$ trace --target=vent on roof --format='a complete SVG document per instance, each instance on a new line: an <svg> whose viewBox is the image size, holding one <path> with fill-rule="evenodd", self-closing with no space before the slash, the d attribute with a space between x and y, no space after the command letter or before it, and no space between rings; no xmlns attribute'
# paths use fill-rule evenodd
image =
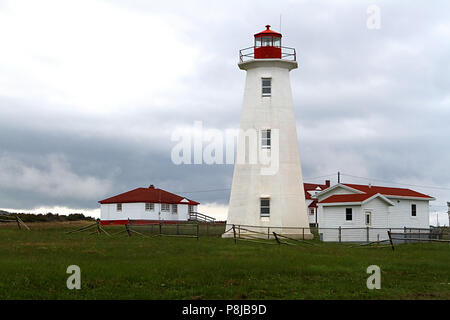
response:
<svg viewBox="0 0 450 320"><path fill-rule="evenodd" d="M154 189L155 188L153 184L149 186L150 189Z"/></svg>

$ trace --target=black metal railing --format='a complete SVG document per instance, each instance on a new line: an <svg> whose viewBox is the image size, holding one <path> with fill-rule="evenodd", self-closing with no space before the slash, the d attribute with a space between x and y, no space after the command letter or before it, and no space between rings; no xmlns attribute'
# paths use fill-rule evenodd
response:
<svg viewBox="0 0 450 320"><path fill-rule="evenodd" d="M242 62L255 59L254 56L254 51L255 47L253 46L251 47L250 47L239 50L239 56L240 62ZM285 47L281 46L281 59L283 60L296 61L296 52L295 48Z"/></svg>

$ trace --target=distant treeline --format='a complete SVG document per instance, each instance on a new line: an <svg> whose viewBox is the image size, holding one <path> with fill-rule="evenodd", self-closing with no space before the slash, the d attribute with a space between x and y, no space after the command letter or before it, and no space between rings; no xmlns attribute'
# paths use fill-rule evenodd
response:
<svg viewBox="0 0 450 320"><path fill-rule="evenodd" d="M50 213L44 214L39 214L17 213L12 213L0 210L0 217L8 217L15 218L17 215L23 222L54 222L73 221L88 220L92 221L96 219L95 218L83 216L85 214L77 213L66 215L62 215Z"/></svg>

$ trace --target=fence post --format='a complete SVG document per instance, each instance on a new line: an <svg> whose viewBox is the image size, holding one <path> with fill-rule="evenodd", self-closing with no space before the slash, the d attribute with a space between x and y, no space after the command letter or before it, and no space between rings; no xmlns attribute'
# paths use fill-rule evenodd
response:
<svg viewBox="0 0 450 320"><path fill-rule="evenodd" d="M338 235L339 243L341 243L341 226L339 226L339 234Z"/></svg>
<svg viewBox="0 0 450 320"><path fill-rule="evenodd" d="M235 244L237 244L236 233L235 226L233 223L233 226L232 226L234 238Z"/></svg>
<svg viewBox="0 0 450 320"><path fill-rule="evenodd" d="M366 229L367 230L366 233L366 238L368 244L370 241L370 237L369 233L370 231L368 226Z"/></svg>
<svg viewBox="0 0 450 320"><path fill-rule="evenodd" d="M159 235L162 235L162 224L163 223L159 222Z"/></svg>
<svg viewBox="0 0 450 320"><path fill-rule="evenodd" d="M18 229L21 229L21 227L18 216L16 216L16 220L18 227Z"/></svg>
<svg viewBox="0 0 450 320"><path fill-rule="evenodd" d="M179 224L177 221L176 226L176 234L179 235Z"/></svg>
<svg viewBox="0 0 450 320"><path fill-rule="evenodd" d="M197 223L197 241L199 238L199 223Z"/></svg>
<svg viewBox="0 0 450 320"><path fill-rule="evenodd" d="M268 241L270 238L270 227L268 227L268 232L267 230L268 234L267 232L268 239L267 237Z"/></svg>
<svg viewBox="0 0 450 320"><path fill-rule="evenodd" d="M302 238L304 241L304 237L305 233L304 235L305 229L306 228L302 228Z"/></svg>
<svg viewBox="0 0 450 320"><path fill-rule="evenodd" d="M407 231L406 226L404 226L404 243L406 244L407 243L406 236L406 229Z"/></svg>
<svg viewBox="0 0 450 320"><path fill-rule="evenodd" d="M206 235L209 236L209 224L207 221L206 226Z"/></svg>

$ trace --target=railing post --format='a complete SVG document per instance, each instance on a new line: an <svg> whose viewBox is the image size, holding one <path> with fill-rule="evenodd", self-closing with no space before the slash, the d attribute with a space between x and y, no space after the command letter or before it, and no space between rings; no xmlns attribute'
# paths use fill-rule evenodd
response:
<svg viewBox="0 0 450 320"><path fill-rule="evenodd" d="M162 224L163 223L159 222L159 235L162 235Z"/></svg>
<svg viewBox="0 0 450 320"><path fill-rule="evenodd" d="M233 233L235 244L237 244L236 233L235 226L233 223L232 230L233 228Z"/></svg>
<svg viewBox="0 0 450 320"><path fill-rule="evenodd" d="M302 238L304 241L304 234L305 228L302 228Z"/></svg>

